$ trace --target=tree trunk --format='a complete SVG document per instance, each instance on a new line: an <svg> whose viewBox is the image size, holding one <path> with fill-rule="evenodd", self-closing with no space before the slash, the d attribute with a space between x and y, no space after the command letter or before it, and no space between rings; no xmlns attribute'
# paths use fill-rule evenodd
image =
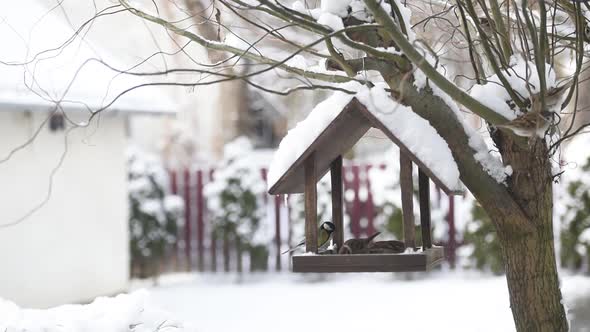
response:
<svg viewBox="0 0 590 332"><path fill-rule="evenodd" d="M229 272L230 270L230 252L229 237L227 229L226 228L223 232L223 254L224 272Z"/></svg>
<svg viewBox="0 0 590 332"><path fill-rule="evenodd" d="M509 290L511 307L517 331L568 331L568 324L563 306L561 302L562 297L560 292L555 260L552 231L550 227L541 227L538 232L522 237L506 238L502 239L504 256L506 265L506 276Z"/></svg>
<svg viewBox="0 0 590 332"><path fill-rule="evenodd" d="M242 243L239 237L236 235L235 243L237 267L237 272L242 274L243 270L243 259L242 261L243 250Z"/></svg>
<svg viewBox="0 0 590 332"><path fill-rule="evenodd" d="M215 125L224 130L218 130L209 143L212 148L215 157L220 158L223 152L223 148L226 143L243 134L239 126L244 117L247 116L248 105L247 94L247 85L245 81L241 80L233 80L219 83L219 91L217 105L218 105L216 121ZM227 30L221 26L225 24L230 24L232 18L225 12L221 12L215 2L199 0L185 0L186 7L193 18L195 23L194 26L197 30L200 36L208 40L223 42ZM229 56L227 52L211 49L206 49L209 62L213 64L227 59ZM234 75L238 76L243 74L238 66L229 66L220 73L230 76Z"/></svg>
<svg viewBox="0 0 590 332"><path fill-rule="evenodd" d="M461 179L474 195L491 218L497 231L503 248L511 306L517 330L521 332L538 331L568 331L568 324L561 300L554 249L552 219L552 181L550 160L545 142L539 139L528 140L497 131L492 135L506 165L511 165L514 174L507 179L507 186L500 185L486 174L481 174L481 165L473 158L474 152L467 143L469 139L455 115L445 103L426 90L417 91L402 79L393 76L388 80L390 87L395 91L404 91L402 98L419 115L427 119L450 146L461 173Z"/></svg>
<svg viewBox="0 0 590 332"><path fill-rule="evenodd" d="M400 90L396 82L402 82L403 100L418 114L427 119L445 139L451 148L461 172L461 179L475 196L493 221L502 245L507 275L511 306L517 330L522 332L537 331L567 331L568 324L561 300L554 249L552 219L552 188L551 165L546 146L542 140L536 139L530 141L497 131L492 135L505 163L513 168L513 174L507 179L507 186L500 185L486 174L481 174L481 165L473 158L474 152L467 143L469 139L459 122L452 120L455 116L445 103L426 90L416 91L411 85L404 85L404 80L392 78L389 82L393 90Z"/></svg>
<svg viewBox="0 0 590 332"><path fill-rule="evenodd" d="M543 140L535 138L528 142L497 131L493 136L505 162L513 167L513 173L507 182L511 193L535 227L535 231L517 235L498 229L499 237L502 245L506 268L506 274L510 297L511 307L517 331L568 331L568 324L563 305L558 279L554 246L552 219L552 185L551 166L546 146ZM494 214L489 215L494 220Z"/></svg>

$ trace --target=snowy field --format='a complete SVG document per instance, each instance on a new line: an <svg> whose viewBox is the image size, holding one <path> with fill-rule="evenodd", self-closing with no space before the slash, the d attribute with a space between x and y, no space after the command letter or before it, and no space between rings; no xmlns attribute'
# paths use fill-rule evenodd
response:
<svg viewBox="0 0 590 332"><path fill-rule="evenodd" d="M310 329L314 331L379 331L383 330L442 331L514 331L514 325L510 310L505 277L483 277L479 274L436 274L421 280L405 280L395 279L390 275L377 274L332 276L325 282L320 282L320 276L303 278L299 275L287 275L250 277L236 284L237 276L226 277L212 276L179 275L163 279L160 287L150 289L151 296L158 302L161 308L174 313L180 319L198 326L200 331L230 332L239 331L263 332L267 331L298 332ZM590 331L590 300L590 278L573 276L563 278L562 290L570 312L569 317L575 320L572 331Z"/></svg>
<svg viewBox="0 0 590 332"><path fill-rule="evenodd" d="M505 278L468 274L447 273L431 275L425 279L407 280L410 276L375 275L307 276L289 274L247 275L241 278L237 275L181 274L165 276L156 288L148 282L133 282L131 295L120 295L114 298L100 298L88 305L69 305L46 310L24 310L7 301L0 300L0 332L28 331L33 332L93 332L124 331L145 332L149 331L232 332L263 332L267 331L298 332L308 329L316 331L378 331L382 330L443 331L514 331ZM590 278L577 276L563 277L562 288L570 316L574 321L572 331L590 331Z"/></svg>

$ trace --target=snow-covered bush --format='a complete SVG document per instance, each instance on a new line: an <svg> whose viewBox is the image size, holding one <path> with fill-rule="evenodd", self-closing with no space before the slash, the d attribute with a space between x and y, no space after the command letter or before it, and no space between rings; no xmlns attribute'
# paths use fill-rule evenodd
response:
<svg viewBox="0 0 590 332"><path fill-rule="evenodd" d="M386 167L372 167L368 173L371 185L371 191L375 208L376 214L374 221L374 225L376 229L389 235L396 239L403 240L401 192L399 178L399 160L397 163L386 160ZM416 233L419 237L420 229L416 225ZM390 150L386 155L393 155L389 152L395 152ZM399 159L392 156L392 159ZM395 155L400 153L397 151Z"/></svg>
<svg viewBox="0 0 590 332"><path fill-rule="evenodd" d="M473 267L482 270L490 271L495 274L503 274L505 270L501 246L495 228L490 219L484 210L471 195L465 204L470 211L470 216L465 217L467 218L463 231L464 245L462 252L466 254L467 261L464 267Z"/></svg>
<svg viewBox="0 0 590 332"><path fill-rule="evenodd" d="M132 267L136 268L139 276L144 277L159 274L159 265L162 259L170 249L172 244L176 242L178 229L181 224L184 207L184 203L181 198L168 192L168 177L159 159L153 156L146 154L132 147L128 152L128 170L130 210L130 243Z"/></svg>
<svg viewBox="0 0 590 332"><path fill-rule="evenodd" d="M368 175L370 182L370 187L376 214L374 221L374 225L376 229L387 234L395 239L403 240L403 223L402 214L401 191L399 179L400 166L399 163L399 149L394 146L383 154L389 158L373 160L374 167L369 170ZM433 242L447 241L447 223L446 218L448 211L448 201L443 197L439 200L435 199L434 193L431 192L431 225L433 233ZM414 173L414 191L413 200L416 242L417 247L421 245L421 232L419 223L420 217L417 186L418 178L417 169L415 166Z"/></svg>
<svg viewBox="0 0 590 332"><path fill-rule="evenodd" d="M383 154L391 158L376 161L380 163L369 170L368 175L371 185L370 186L376 213L374 221L374 225L376 229L393 237L394 239L403 240L403 224L402 213L401 190L399 178L400 167L399 162L399 148L393 147ZM414 204L415 212L418 212L418 202L414 198ZM416 225L416 235L420 238L420 230L418 225Z"/></svg>
<svg viewBox="0 0 590 332"><path fill-rule="evenodd" d="M305 203L303 194L292 194L288 196L289 213L290 241L290 246L292 247L298 244L305 236ZM331 220L332 209L331 198L331 186L330 173L328 172L317 184L317 205L318 227L321 222Z"/></svg>
<svg viewBox="0 0 590 332"><path fill-rule="evenodd" d="M582 157L577 159L581 162L570 169L567 168L562 178L561 188L556 188L559 197L555 198L559 202L557 210L558 216L560 220L560 252L561 266L575 270L579 270L585 268L590 273L590 163L590 158L587 153L581 153Z"/></svg>
<svg viewBox="0 0 590 332"><path fill-rule="evenodd" d="M204 192L217 236L231 240L235 243L239 251L248 250L251 257L251 269L266 269L268 254L267 246L271 241L273 235L272 230L265 223L266 207L264 203L264 197L266 186L261 173L261 168L253 153L253 147L250 141L243 136L225 145L223 159L213 175L213 180L206 185Z"/></svg>

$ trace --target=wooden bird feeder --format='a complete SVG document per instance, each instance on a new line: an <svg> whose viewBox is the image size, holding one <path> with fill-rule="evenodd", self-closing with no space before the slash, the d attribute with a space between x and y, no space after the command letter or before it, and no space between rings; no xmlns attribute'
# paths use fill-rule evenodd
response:
<svg viewBox="0 0 590 332"><path fill-rule="evenodd" d="M429 181L431 180L448 195L463 194L460 190L451 190L372 113L354 97L343 110L307 148L269 190L269 194L279 194L304 193L305 199L305 227L306 251L317 255L293 255L292 260L293 272L387 272L426 271L441 263L444 258L444 247L432 247L431 230ZM339 249L343 244L343 202L342 155L351 149L356 143L370 128L380 129L400 150L400 181L402 204L404 242L407 248L415 248L416 252L397 254L326 254L318 255L317 193L316 184L329 170L331 174L332 198L332 222L337 226L332 238ZM413 199L412 162L419 167L419 191L420 219L423 248L416 247L413 207Z"/></svg>

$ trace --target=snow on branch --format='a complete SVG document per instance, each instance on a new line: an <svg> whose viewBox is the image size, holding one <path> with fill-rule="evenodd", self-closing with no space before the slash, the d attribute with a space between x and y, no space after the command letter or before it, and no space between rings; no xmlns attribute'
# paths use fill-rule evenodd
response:
<svg viewBox="0 0 590 332"><path fill-rule="evenodd" d="M386 33L388 34L408 59L419 69L434 83L454 100L462 104L491 123L504 123L508 120L488 107L472 97L463 90L450 81L433 67L425 57L421 49L417 48L412 42L409 37L404 34L390 15L379 5L380 1L374 0L365 0L365 3L374 15L377 22L384 25Z"/></svg>
<svg viewBox="0 0 590 332"><path fill-rule="evenodd" d="M435 84L431 84L430 88L433 94L441 99L455 114L463 129L468 137L468 144L474 151L474 157L488 174L500 184L504 184L507 177L511 175L513 171L511 165L504 165L501 159L491 153L491 150L480 133L476 131L473 127L464 121L463 116L458 104L447 94ZM425 87L426 78L422 73L417 72L417 81ZM496 98L493 96L488 96L489 99ZM513 112L510 119L515 117ZM507 102L503 98L501 102ZM503 87L498 86L499 90Z"/></svg>
<svg viewBox="0 0 590 332"><path fill-rule="evenodd" d="M355 79L332 72L329 73L306 70L291 66L287 64L293 57L308 50L321 43L327 39L347 31L357 29L365 29L365 27L354 27L342 29L328 34L316 39L310 43L301 46L295 51L290 53L287 57L282 60L276 60L270 57L249 51L252 45L244 48L235 46L231 43L209 40L184 28L178 26L160 17L152 15L138 8L133 6L126 0L119 0L120 3L133 14L146 20L157 24L179 35L189 39L208 49L227 52L256 62L256 63L269 65L267 67L257 72L250 73L241 77L243 79L249 78L258 75L276 68L294 74L317 80L336 83L346 82L355 80ZM234 39L233 44L236 44Z"/></svg>
<svg viewBox="0 0 590 332"><path fill-rule="evenodd" d="M470 94L472 97L504 117L510 120L512 120L523 113L517 108L506 88L500 81L497 75L493 75L487 78L487 83L482 85L474 85L471 90ZM507 71L506 78L511 87L522 99L529 100L540 92L540 79L534 63L526 60L519 56L513 56L511 59L511 66ZM553 89L556 85L556 77L555 72L551 67L547 66L544 80L548 89ZM560 103L556 99L548 104L550 111L555 111L559 112Z"/></svg>

